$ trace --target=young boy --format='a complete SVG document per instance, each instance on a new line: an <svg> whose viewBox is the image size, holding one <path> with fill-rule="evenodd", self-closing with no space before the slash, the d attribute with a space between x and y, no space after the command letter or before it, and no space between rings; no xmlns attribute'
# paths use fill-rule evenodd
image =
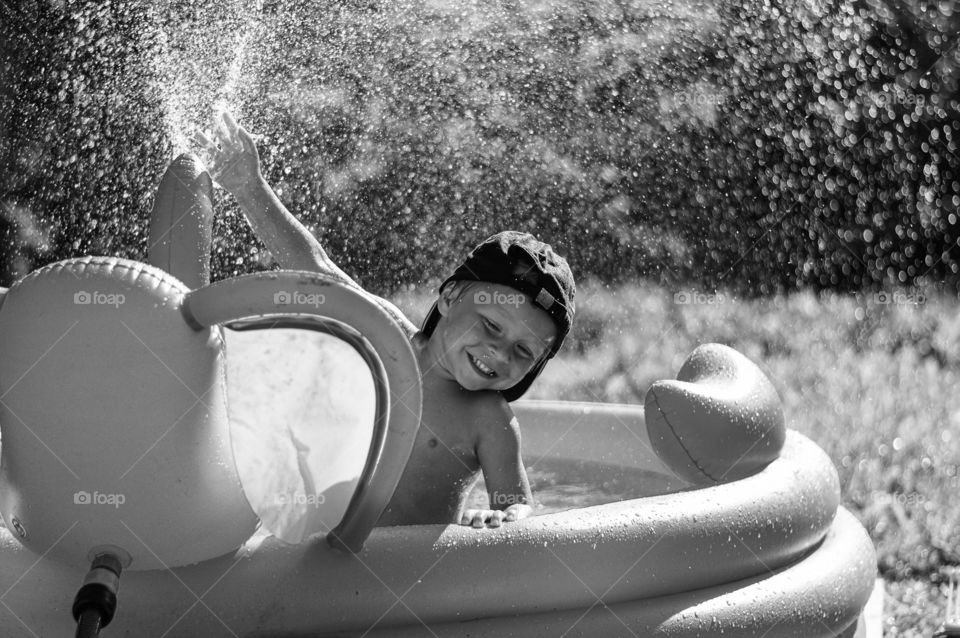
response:
<svg viewBox="0 0 960 638"><path fill-rule="evenodd" d="M571 326L574 313L575 284L567 262L544 243L525 233L505 231L482 242L441 286L439 296L419 330L389 301L377 299L403 326L412 340L422 375L423 397L421 425L409 461L393 496L378 524L382 525L448 523L456 521L463 525L499 527L503 521L515 521L530 514L531 493L520 455L519 425L508 404L522 395L560 347ZM284 268L321 272L336 277L348 285L360 287L332 261L314 237L286 209L261 175L257 150L251 136L225 113L211 140L201 133L195 138L207 151L214 180L237 199L255 233ZM482 469L492 509L463 511L464 499Z"/></svg>

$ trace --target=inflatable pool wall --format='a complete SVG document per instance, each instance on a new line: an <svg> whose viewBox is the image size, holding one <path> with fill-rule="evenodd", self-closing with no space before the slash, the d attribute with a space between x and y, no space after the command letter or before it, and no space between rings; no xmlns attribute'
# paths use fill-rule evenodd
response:
<svg viewBox="0 0 960 638"><path fill-rule="evenodd" d="M781 456L755 475L727 484L538 516L495 530L477 530L451 525L375 528L360 553L353 555L333 550L320 538L296 546L256 537L234 554L187 567L124 574L119 612L104 635L212 636L511 636L529 638L563 635L587 637L637 635L809 638L850 635L873 586L877 560L868 536L852 516L838 505L837 475L825 454L807 438L789 430ZM644 459L649 452L642 410L636 406L517 401L516 412L524 425L526 458ZM0 544L0 587L11 613L0 607L0 628L9 636L60 635L69 630L67 603L83 572L35 555L6 533ZM595 441L608 436L616 452L606 453Z"/></svg>
<svg viewBox="0 0 960 638"><path fill-rule="evenodd" d="M11 636L64 635L74 628L68 607L93 550L104 545L129 551L130 569L123 574L119 610L104 635L231 636L613 636L617 635L826 637L851 635L872 588L877 563L864 529L840 505L836 470L815 443L782 427L782 414L766 379L728 349L711 345L694 353L674 396L660 390L645 420L643 407L565 402L516 402L528 464L543 458L569 459L681 475L676 492L533 517L494 530L438 525L370 529L401 473L419 421L419 373L408 342L391 318L363 294L311 273L273 272L227 280L193 291L152 266L110 258L86 258L53 264L17 282L0 305L0 394L3 398L0 509L9 529L0 532L0 633ZM244 357L243 347L222 349L224 323L250 330L253 336L279 323L309 333L321 327L368 346L379 361L366 359L380 389L377 419L386 425L370 439L368 460L336 530L295 544L251 532L257 521L231 450L230 406L224 403L224 355ZM698 430L715 441L723 466L702 472L707 458L694 448ZM77 491L126 496L123 504L75 502ZM342 540L357 553L332 548L329 538Z"/></svg>

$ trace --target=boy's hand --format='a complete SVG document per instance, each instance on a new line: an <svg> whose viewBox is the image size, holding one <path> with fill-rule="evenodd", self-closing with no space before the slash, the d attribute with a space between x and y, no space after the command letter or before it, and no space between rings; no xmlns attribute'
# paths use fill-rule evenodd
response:
<svg viewBox="0 0 960 638"><path fill-rule="evenodd" d="M238 198L250 187L256 184L261 178L259 157L255 143L249 133L237 124L229 112L224 112L220 121L216 122L212 141L206 134L199 132L195 134L194 140L203 147L207 154L211 177L216 183L233 195Z"/></svg>
<svg viewBox="0 0 960 638"><path fill-rule="evenodd" d="M465 510L461 516L460 524L466 526L471 526L477 528L482 528L487 525L492 528L496 528L501 526L502 522L509 522L516 521L529 516L532 514L532 508L526 504L514 504L503 510L497 510L471 509Z"/></svg>

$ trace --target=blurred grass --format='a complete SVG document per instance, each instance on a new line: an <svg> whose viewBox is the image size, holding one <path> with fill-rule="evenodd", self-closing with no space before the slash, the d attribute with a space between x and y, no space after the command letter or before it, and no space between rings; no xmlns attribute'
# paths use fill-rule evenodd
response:
<svg viewBox="0 0 960 638"><path fill-rule="evenodd" d="M941 621L945 604L944 569L960 563L958 552L960 510L952 506L960 484L958 446L960 419L960 319L958 299L930 291L891 291L886 296L804 292L768 298L748 299L635 283L613 288L589 282L579 288L575 329L560 356L548 366L526 397L611 402L642 403L647 388L656 379L673 378L687 355L702 342L724 343L747 355L767 372L782 397L788 425L815 440L833 459L840 476L843 504L861 520L877 548L879 573L887 582L885 636L931 636ZM429 306L433 289L399 295L394 301L417 321Z"/></svg>

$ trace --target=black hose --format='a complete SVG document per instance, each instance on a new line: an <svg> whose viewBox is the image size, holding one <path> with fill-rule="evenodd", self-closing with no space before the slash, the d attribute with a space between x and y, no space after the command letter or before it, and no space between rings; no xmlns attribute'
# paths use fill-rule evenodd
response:
<svg viewBox="0 0 960 638"><path fill-rule="evenodd" d="M99 636L100 629L107 626L113 618L116 610L119 579L122 568L120 559L111 553L102 553L95 557L82 585L76 595L72 607L72 614L77 623L76 638L95 638Z"/></svg>
<svg viewBox="0 0 960 638"><path fill-rule="evenodd" d="M99 632L101 625L101 617L99 611L93 608L89 608L82 612L78 621L75 638L98 638Z"/></svg>

